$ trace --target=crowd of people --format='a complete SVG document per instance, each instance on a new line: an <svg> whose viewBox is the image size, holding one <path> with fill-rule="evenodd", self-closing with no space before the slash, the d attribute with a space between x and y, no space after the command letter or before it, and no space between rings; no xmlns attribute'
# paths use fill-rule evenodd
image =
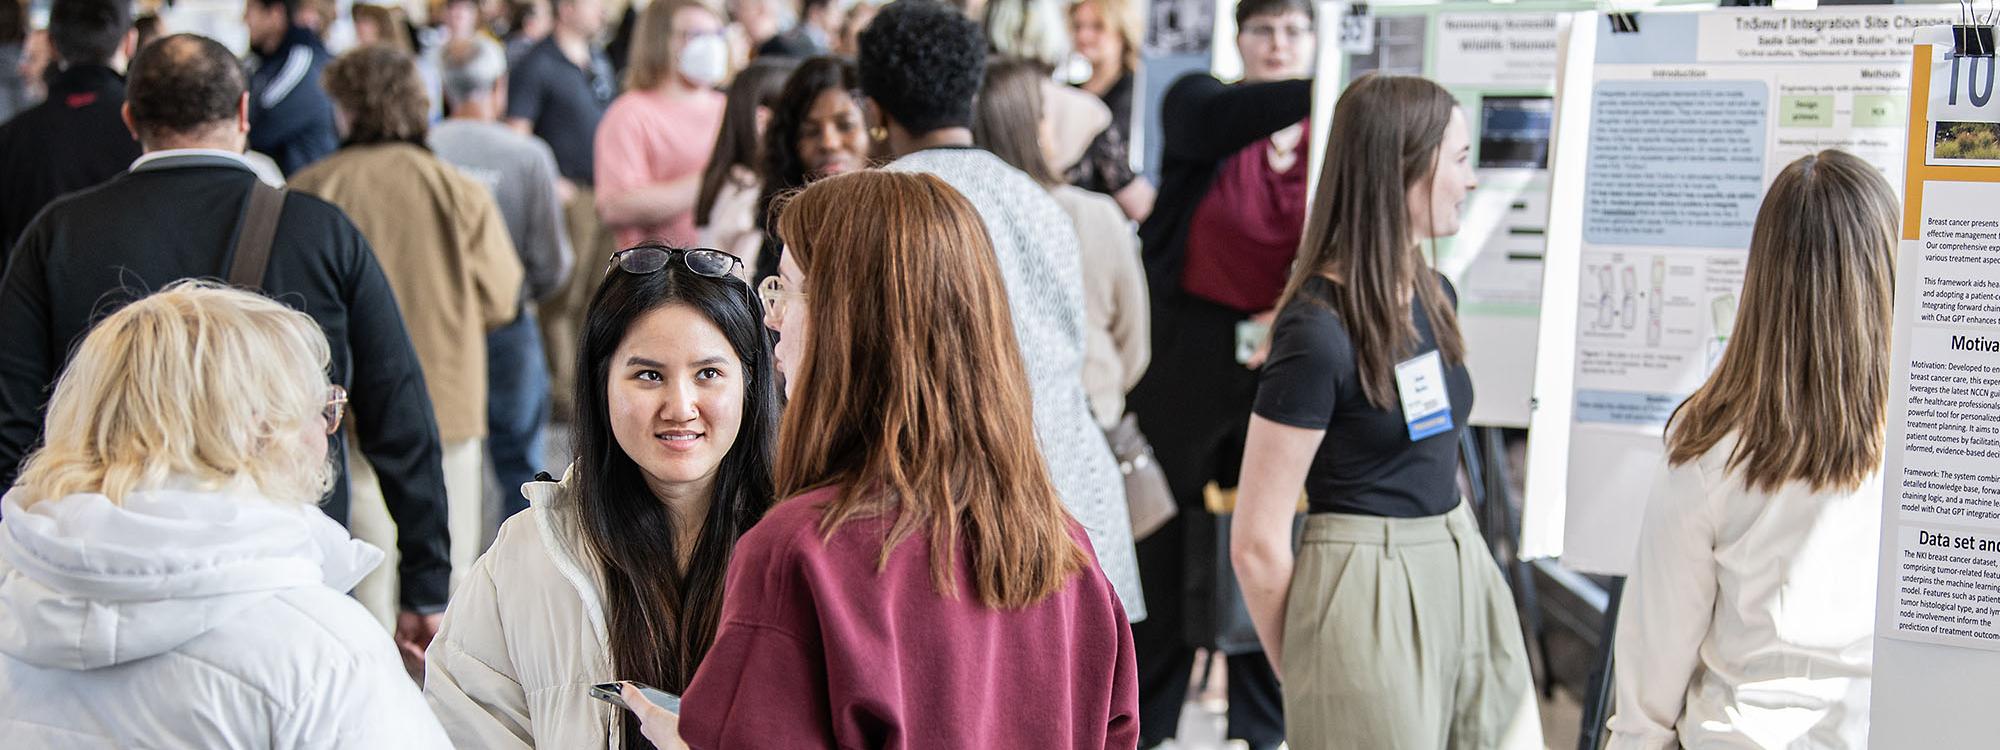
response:
<svg viewBox="0 0 2000 750"><path fill-rule="evenodd" d="M1467 114L1443 87L1417 76L1364 75L1340 95L1321 155L1309 139L1317 12L1308 0L1241 0L1235 12L1243 81L1189 74L1155 103L1136 102L1140 21L1126 0L840 3L829 0L653 0L612 25L601 0L443 1L423 30L400 7L353 5L350 48L329 50L335 6L308 0L245 0L246 58L205 37L136 24L123 0L53 0L45 99L0 125L0 330L0 674L0 733L31 746L653 747L1154 747L1173 741L1201 654L1226 655L1229 735L1253 747L1541 748L1541 728L1515 604L1459 492L1459 439L1474 401L1452 283L1428 267L1427 247L1456 233L1476 176ZM1675 420L1620 641L1618 738L1648 748L1739 730L1772 742L1850 736L1866 705L1868 618L1772 604L1874 572L1797 573L1782 560L1872 545L1871 483L1880 458L1894 201L1877 173L1831 151L1782 172L1756 227L1737 342ZM1746 711L1750 682L1817 700L1818 719ZM1135 166L1131 131L1156 117L1164 134L1157 186ZM1809 351L1782 345L1792 327L1835 320L1850 341ZM627 685L616 707L592 687L622 680L681 697L669 712ZM1805 616L1839 619L1801 638L1786 624Z"/></svg>

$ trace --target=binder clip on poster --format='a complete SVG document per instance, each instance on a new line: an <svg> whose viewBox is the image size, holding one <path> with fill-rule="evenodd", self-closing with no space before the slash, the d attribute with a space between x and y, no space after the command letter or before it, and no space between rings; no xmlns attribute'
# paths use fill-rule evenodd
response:
<svg viewBox="0 0 2000 750"><path fill-rule="evenodd" d="M1953 25L1954 55L1959 57L1978 58L1993 58L1995 48L1995 22L2000 19L2000 10L1995 9L1993 3L1989 0L1989 12L1982 16L1975 12L1972 0L1960 0L1961 23Z"/></svg>
<svg viewBox="0 0 2000 750"><path fill-rule="evenodd" d="M1604 13L1612 33L1617 34L1639 33L1638 11L1657 4L1657 0L1598 0L1597 5L1600 12Z"/></svg>
<svg viewBox="0 0 2000 750"><path fill-rule="evenodd" d="M1369 5L1364 2L1355 2L1347 5L1339 20L1339 46L1342 53L1356 55L1367 55L1375 52L1376 42L1376 28Z"/></svg>

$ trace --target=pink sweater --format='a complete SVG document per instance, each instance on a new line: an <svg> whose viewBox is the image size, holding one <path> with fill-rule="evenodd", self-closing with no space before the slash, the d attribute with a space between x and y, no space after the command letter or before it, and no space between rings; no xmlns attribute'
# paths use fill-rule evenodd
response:
<svg viewBox="0 0 2000 750"><path fill-rule="evenodd" d="M944 598L932 587L929 544L916 536L897 547L884 571L875 571L886 519L850 520L829 540L818 532L824 504L834 491L820 490L781 503L740 540L729 568L721 630L684 697L681 735L694 748L1133 748L1137 742L1137 687L1132 636L1121 604L1095 562L1066 589L1022 611L997 611L978 604L965 554L957 563L958 599ZM1083 530L1072 524L1072 537L1089 549Z"/></svg>
<svg viewBox="0 0 2000 750"><path fill-rule="evenodd" d="M705 168L719 134L725 99L721 93L707 92L679 99L654 92L636 91L619 96L607 110L595 134L595 188L601 201L633 190L698 174ZM692 246L698 239L692 209L655 225L618 228L615 235L620 250L646 240L662 240L677 246Z"/></svg>

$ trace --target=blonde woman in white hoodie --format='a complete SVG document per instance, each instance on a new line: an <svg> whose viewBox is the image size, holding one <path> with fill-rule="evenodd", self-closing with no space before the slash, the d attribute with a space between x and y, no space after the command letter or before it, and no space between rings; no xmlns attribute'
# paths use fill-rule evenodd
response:
<svg viewBox="0 0 2000 750"><path fill-rule="evenodd" d="M45 445L29 459L17 485L0 502L0 735L10 747L302 748L449 747L449 741L405 673L387 632L346 591L383 558L383 552L353 538L314 505L332 483L326 440L339 424L345 395L327 381L328 343L313 318L251 293L193 282L177 284L111 314L86 336L49 402Z"/></svg>

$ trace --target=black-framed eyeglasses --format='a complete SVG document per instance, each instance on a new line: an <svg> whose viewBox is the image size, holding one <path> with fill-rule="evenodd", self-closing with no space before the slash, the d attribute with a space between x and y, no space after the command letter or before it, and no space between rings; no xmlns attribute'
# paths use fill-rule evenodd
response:
<svg viewBox="0 0 2000 750"><path fill-rule="evenodd" d="M634 275L645 275L660 271L678 255L687 269L698 275L713 278L736 278L734 272L743 265L743 260L729 253L707 248L681 249L655 245L645 245L620 251L611 256L609 265Z"/></svg>

